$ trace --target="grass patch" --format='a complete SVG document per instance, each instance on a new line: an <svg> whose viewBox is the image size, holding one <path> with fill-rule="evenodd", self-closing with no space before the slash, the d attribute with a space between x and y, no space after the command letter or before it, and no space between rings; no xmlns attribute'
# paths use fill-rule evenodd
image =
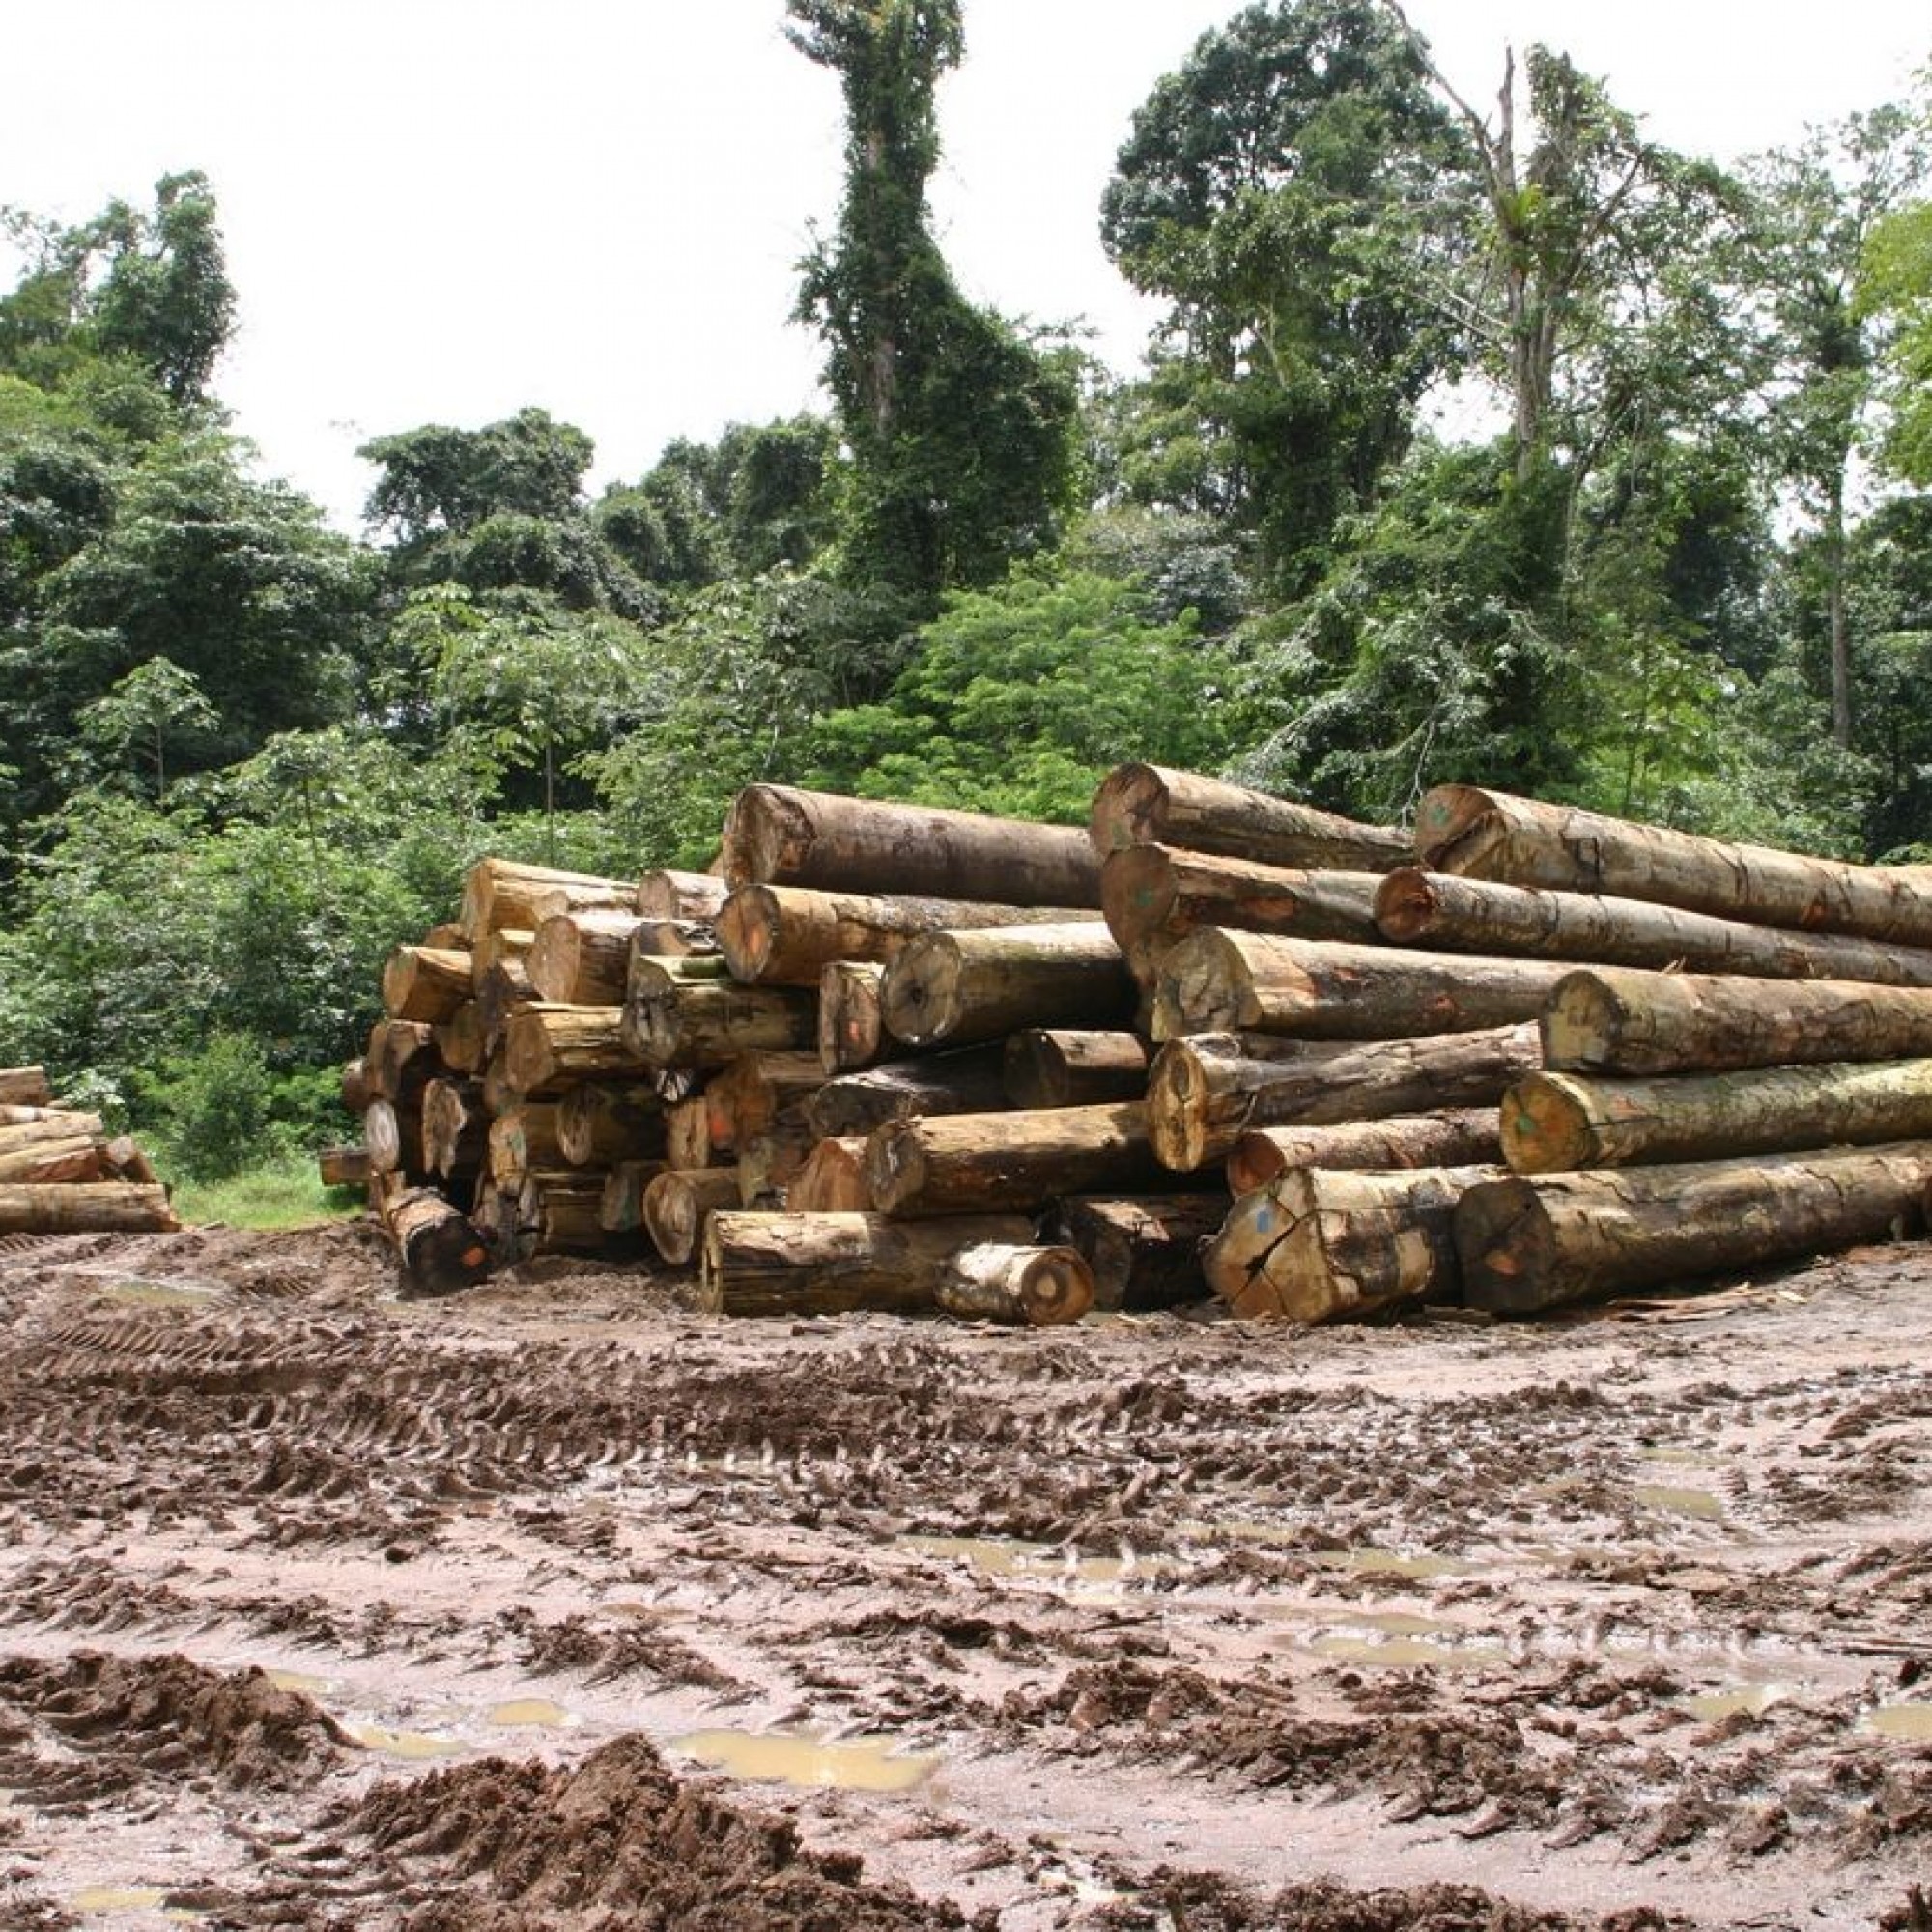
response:
<svg viewBox="0 0 1932 1932"><path fill-rule="evenodd" d="M174 1183L174 1210L185 1224L200 1225L217 1221L236 1227L266 1231L285 1230L352 1218L363 1212L367 1204L362 1188L330 1188L323 1186L313 1155L278 1159L218 1181L203 1182L183 1179Z"/></svg>

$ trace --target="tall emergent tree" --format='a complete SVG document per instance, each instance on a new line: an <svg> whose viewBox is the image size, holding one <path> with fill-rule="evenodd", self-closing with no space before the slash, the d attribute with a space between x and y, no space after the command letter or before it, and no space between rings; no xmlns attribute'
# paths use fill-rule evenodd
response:
<svg viewBox="0 0 1932 1932"><path fill-rule="evenodd" d="M854 581L896 585L928 611L944 588L991 583L1016 559L1050 549L1073 494L1073 378L1002 319L970 303L956 287L930 231L925 186L940 155L934 99L938 80L963 54L960 0L787 0L790 40L807 57L840 76L847 115L845 196L836 236L804 262L797 318L817 326L828 346L826 379L852 461L845 574Z"/></svg>

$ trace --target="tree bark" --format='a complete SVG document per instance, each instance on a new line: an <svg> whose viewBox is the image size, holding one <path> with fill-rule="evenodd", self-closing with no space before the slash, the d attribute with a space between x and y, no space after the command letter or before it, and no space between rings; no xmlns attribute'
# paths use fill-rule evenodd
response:
<svg viewBox="0 0 1932 1932"><path fill-rule="evenodd" d="M642 1223L660 1256L668 1264L680 1266L691 1264L698 1253L707 1220L716 1212L740 1208L739 1178L735 1167L718 1167L691 1171L666 1170L652 1179L642 1194Z"/></svg>
<svg viewBox="0 0 1932 1932"><path fill-rule="evenodd" d="M538 926L525 963L533 990L541 1001L566 1005L621 1006L626 996L633 935L644 924L633 912L609 910L565 911L549 918Z"/></svg>
<svg viewBox="0 0 1932 1932"><path fill-rule="evenodd" d="M163 1187L114 1181L93 1183L0 1186L0 1235L25 1234L176 1232L180 1227Z"/></svg>
<svg viewBox="0 0 1932 1932"><path fill-rule="evenodd" d="M1202 1248L1221 1228L1231 1205L1226 1192L1147 1197L1074 1196L1061 1200L1054 1212L1054 1232L1085 1258L1094 1279L1094 1308L1107 1312L1146 1313L1206 1300L1209 1293L1202 1268Z"/></svg>
<svg viewBox="0 0 1932 1932"><path fill-rule="evenodd" d="M1452 1222L1456 1204L1471 1186L1502 1176L1496 1167L1429 1168L1395 1172L1304 1169L1288 1170L1266 1188L1240 1197L1204 1260L1205 1272L1213 1289L1237 1315L1312 1323L1372 1315L1418 1301L1455 1301L1461 1281Z"/></svg>
<svg viewBox="0 0 1932 1932"><path fill-rule="evenodd" d="M1102 1027L1131 1020L1139 997L1116 944L1102 923L1088 922L926 934L912 941L887 968L881 995L885 1025L894 1037L911 1046L959 1045L997 1040L1025 1026Z"/></svg>
<svg viewBox="0 0 1932 1932"><path fill-rule="evenodd" d="M556 1104L555 1141L563 1161L571 1167L607 1167L617 1161L663 1157L666 1142L665 1108L654 1089L646 1083L590 1081L567 1090Z"/></svg>
<svg viewBox="0 0 1932 1932"><path fill-rule="evenodd" d="M792 1212L874 1212L875 1205L865 1179L866 1136L851 1135L818 1139L786 1191L786 1208Z"/></svg>
<svg viewBox="0 0 1932 1932"><path fill-rule="evenodd" d="M505 1070L512 1089L527 1095L592 1079L639 1080L649 1072L649 1063L629 1044L623 1024L628 1009L616 1006L574 1006L536 1004L522 1010L511 1022L505 1038Z"/></svg>
<svg viewBox="0 0 1932 1932"><path fill-rule="evenodd" d="M741 1207L779 1206L819 1140L802 1110L792 1110L777 1118L771 1124L738 1143L736 1167Z"/></svg>
<svg viewBox="0 0 1932 1932"><path fill-rule="evenodd" d="M1075 1249L1065 1246L1024 1246L994 1242L970 1245L956 1252L935 1291L936 1309L956 1319L985 1321L1019 1326L1060 1326L1078 1321L1094 1303L1094 1286L1087 1262Z"/></svg>
<svg viewBox="0 0 1932 1932"><path fill-rule="evenodd" d="M1536 1019L1567 968L1563 962L1425 953L1390 947L1362 947L1205 928L1175 945L1162 963L1151 1014L1152 1037L1162 1041L1201 1033L1250 1031L1315 1038L1389 1039L1494 1028Z"/></svg>
<svg viewBox="0 0 1932 1932"><path fill-rule="evenodd" d="M1289 934L1303 938L1371 944L1381 942L1373 914L1379 875L1369 872L1295 870L1227 856L1210 856L1142 843L1117 851L1107 858L1102 872L1103 906L1108 926L1126 958L1156 963L1167 948L1203 926Z"/></svg>
<svg viewBox="0 0 1932 1932"><path fill-rule="evenodd" d="M755 784L739 791L727 814L723 844L725 875L733 889L751 884L785 884L856 894L905 894L1020 906L1098 908L1098 861L1077 829L910 805L842 797L776 785Z"/></svg>
<svg viewBox="0 0 1932 1932"><path fill-rule="evenodd" d="M1017 1109L1046 1109L1142 1099L1146 1095L1151 1056L1149 1046L1138 1035L1120 1031L1029 1028L1009 1036L1003 1055L1003 1081L1008 1101Z"/></svg>
<svg viewBox="0 0 1932 1932"><path fill-rule="evenodd" d="M1158 844L1295 869L1383 871L1408 861L1409 841L1400 829L1360 824L1303 805L1195 774L1140 763L1118 766L1099 785L1090 820L1091 842L1102 857L1134 845Z"/></svg>
<svg viewBox="0 0 1932 1932"><path fill-rule="evenodd" d="M667 869L644 872L636 889L634 908L639 918L648 922L714 922L730 890L722 875Z"/></svg>
<svg viewBox="0 0 1932 1932"><path fill-rule="evenodd" d="M572 907L628 909L634 904L637 886L602 877L526 865L492 856L473 865L465 876L460 922L462 931L474 944L486 934L507 928L534 931L539 902L545 895L561 893Z"/></svg>
<svg viewBox="0 0 1932 1932"><path fill-rule="evenodd" d="M997 1211L1034 1211L1065 1193L1175 1191L1173 1178L1159 1164L1148 1140L1146 1109L1138 1102L1069 1109L915 1118L885 1123L870 1136L866 1156L866 1179L881 1213L905 1218Z"/></svg>
<svg viewBox="0 0 1932 1932"><path fill-rule="evenodd" d="M1237 1197L1269 1185L1287 1172L1306 1168L1332 1170L1396 1170L1502 1163L1497 1108L1493 1106L1342 1122L1322 1125L1256 1127L1241 1132L1226 1158L1230 1191ZM1474 1036L1446 1037L1466 1042Z"/></svg>
<svg viewBox="0 0 1932 1932"><path fill-rule="evenodd" d="M818 1049L822 1068L828 1077L877 1065L893 1046L885 1030L882 1004L884 968L874 962L835 961L823 968L819 983Z"/></svg>
<svg viewBox="0 0 1932 1932"><path fill-rule="evenodd" d="M1264 1036L1200 1035L1167 1042L1153 1062L1147 1105L1152 1149L1164 1164L1178 1172L1193 1172L1228 1155L1243 1133L1264 1126L1324 1126L1441 1109L1493 1107L1511 1086L1541 1064L1537 1028L1526 1025L1378 1042L1271 1042Z"/></svg>
<svg viewBox="0 0 1932 1932"><path fill-rule="evenodd" d="M1538 889L1407 868L1386 876L1376 898L1376 922L1384 937L1397 945L1791 980L1835 979L1932 988L1932 952L1831 933L1810 934L1719 918L1637 899Z"/></svg>
<svg viewBox="0 0 1932 1932"><path fill-rule="evenodd" d="M767 1051L788 1052L816 1046L818 1017L816 990L779 986L747 986L727 980L674 977L666 972L663 964L634 958L629 997L622 1010L623 1037L639 1061L652 1067L720 1068L745 1053Z"/></svg>
<svg viewBox="0 0 1932 1932"><path fill-rule="evenodd" d="M39 1065L0 1068L0 1104L6 1104L45 1107L52 1104L52 1094L44 1068Z"/></svg>
<svg viewBox="0 0 1932 1932"><path fill-rule="evenodd" d="M819 1136L867 1135L886 1122L919 1116L955 1115L998 1110L1005 1105L1001 1052L997 1048L976 1047L912 1061L896 1062L829 1080L807 1101L807 1114Z"/></svg>
<svg viewBox="0 0 1932 1932"><path fill-rule="evenodd" d="M487 1277L491 1264L486 1236L434 1188L408 1191L391 1205L386 1220L406 1278L418 1293L439 1294L471 1286Z"/></svg>
<svg viewBox="0 0 1932 1932"><path fill-rule="evenodd" d="M392 1018L440 1024L447 1021L459 1007L470 999L472 991L472 956L469 951L403 945L391 950L382 975L382 992L385 1009Z"/></svg>
<svg viewBox="0 0 1932 1932"><path fill-rule="evenodd" d="M1624 1291L1743 1269L1918 1232L1932 1168L1932 1143L1918 1141L1861 1150L1817 1151L1747 1161L1683 1164L1503 1179L1469 1189L1456 1212L1456 1231L1465 1301L1495 1313L1523 1314Z"/></svg>
<svg viewBox="0 0 1932 1932"><path fill-rule="evenodd" d="M1660 974L1628 969L1599 968L1568 974L1553 991L1542 1022L1546 1063L1552 1069L1640 1074L1722 1070L1798 1063L1899 1059L1932 1055L1932 992L1838 981L1771 983L1719 977Z"/></svg>
<svg viewBox="0 0 1932 1932"><path fill-rule="evenodd" d="M1873 1064L1843 1063L1656 1078L1604 1078L1557 1072L1530 1075L1510 1090L1500 1110L1502 1146L1510 1168L1521 1174L1729 1158L1827 1147L1932 1138L1932 1058Z"/></svg>
<svg viewBox="0 0 1932 1932"><path fill-rule="evenodd" d="M1932 947L1932 867L1872 867L1704 838L1454 784L1427 793L1417 814L1417 849L1424 866L1435 870L1532 887L1614 895L1763 924L1842 933L1908 946Z"/></svg>

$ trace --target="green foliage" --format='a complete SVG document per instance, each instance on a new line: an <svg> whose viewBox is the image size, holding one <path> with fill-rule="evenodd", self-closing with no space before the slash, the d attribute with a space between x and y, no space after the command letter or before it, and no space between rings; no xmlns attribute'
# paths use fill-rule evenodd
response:
<svg viewBox="0 0 1932 1932"><path fill-rule="evenodd" d="M335 1075L327 1070L306 1070L276 1076L260 1040L251 1035L223 1031L192 1052L168 1057L142 1083L143 1114L151 1121L156 1161L165 1170L203 1182L226 1179L276 1156L293 1157L302 1150L348 1136L352 1126L337 1097Z"/></svg>
<svg viewBox="0 0 1932 1932"><path fill-rule="evenodd" d="M301 1151L253 1165L224 1179L203 1182L190 1177L177 1179L172 1202L179 1216L191 1226L218 1223L241 1228L269 1231L295 1229L362 1215L367 1206L361 1188L325 1188L321 1183L313 1151Z"/></svg>
<svg viewBox="0 0 1932 1932"><path fill-rule="evenodd" d="M1932 487L1932 202L1920 201L1895 210L1875 225L1865 246L1860 298L1863 313L1884 318L1890 330L1885 356L1893 413L1884 443L1884 458L1897 475L1921 488Z"/></svg>

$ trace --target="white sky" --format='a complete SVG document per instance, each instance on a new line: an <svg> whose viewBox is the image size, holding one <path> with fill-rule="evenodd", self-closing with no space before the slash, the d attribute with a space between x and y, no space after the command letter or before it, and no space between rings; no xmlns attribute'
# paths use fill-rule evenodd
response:
<svg viewBox="0 0 1932 1932"><path fill-rule="evenodd" d="M437 421L473 428L535 404L589 432L598 446L594 484L641 475L667 440L817 407L818 342L787 320L810 224L837 218L842 127L838 82L784 43L780 0L92 0L14 10L0 87L0 202L78 222L117 196L145 207L159 175L200 167L216 190L241 327L215 384L270 473L288 478L352 531L373 475L352 453L367 438ZM1088 320L1115 367L1133 368L1151 314L1115 274L1097 244L1097 203L1134 107L1239 0L965 0L967 61L941 88L944 161L932 194L942 240L962 287L1011 315ZM1465 98L1486 106L1500 81L1504 46L1540 40L1568 52L1665 143L1724 157L1798 139L1804 126L1900 96L1932 51L1924 0L1410 0L1408 12Z"/></svg>

